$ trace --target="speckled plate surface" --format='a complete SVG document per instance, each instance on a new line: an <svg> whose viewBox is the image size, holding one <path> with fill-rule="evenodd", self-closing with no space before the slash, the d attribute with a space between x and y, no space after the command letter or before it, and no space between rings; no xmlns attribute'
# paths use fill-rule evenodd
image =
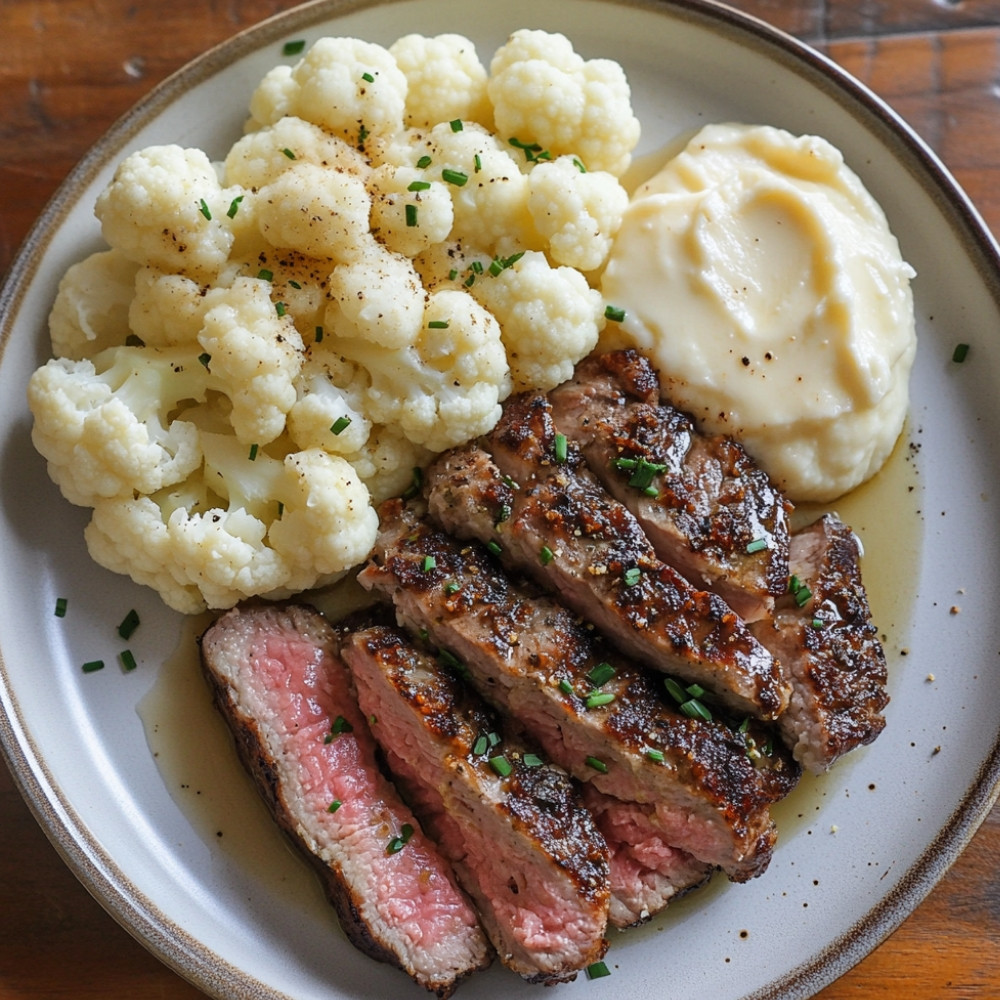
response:
<svg viewBox="0 0 1000 1000"><path fill-rule="evenodd" d="M405 32L460 31L475 40L484 61L517 26L563 31L584 55L617 58L628 72L643 131L641 153L652 155L678 134L714 120L761 122L822 135L836 144L883 205L907 259L915 266L919 348L906 438L880 479L840 508L867 545L865 573L890 660L892 700L885 734L819 781L808 781L777 811L781 840L769 872L743 887L719 880L640 929L612 936L609 979L560 988L651 1000L668 988L672 998L808 997L864 956L911 911L962 849L994 800L999 762L1000 677L993 605L1000 588L995 472L999 457L1000 285L997 250L964 197L932 155L885 107L819 55L757 22L705 2L621 3L556 0L457 5L447 0L406 0L396 3L321 2L304 6L233 39L168 80L113 129L70 177L24 246L0 297L0 489L0 741L28 802L69 865L115 917L166 962L212 996L328 998L423 996L398 973L360 956L343 938L309 870L285 847L240 771L197 672L194 638L204 623L165 612L156 597L94 567L81 540L87 513L63 503L31 446L23 385L47 352L45 318L64 268L100 245L91 205L124 153L155 142L198 145L218 157L239 134L249 93L289 39L348 33L387 44ZM497 968L463 985L460 995L479 998L537 996L539 991ZM140 666L130 674L117 669L117 623L134 607L143 623L130 644ZM970 342L975 363L951 364L956 341ZM84 675L81 663L100 657L110 666ZM66 618L52 614L57 597L69 598Z"/></svg>

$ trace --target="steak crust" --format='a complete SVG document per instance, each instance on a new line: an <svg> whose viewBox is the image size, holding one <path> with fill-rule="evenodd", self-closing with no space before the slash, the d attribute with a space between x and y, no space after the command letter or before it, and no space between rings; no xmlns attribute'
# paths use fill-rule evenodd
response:
<svg viewBox="0 0 1000 1000"><path fill-rule="evenodd" d="M254 605L235 608L219 617L201 639L202 661L216 704L234 736L237 752L278 824L315 869L350 941L367 955L405 970L418 984L442 998L450 995L462 978L488 965L493 955L471 903L457 885L450 865L376 766L376 745L353 694L349 672L336 654L337 634L318 612L305 606ZM414 831L405 851L387 854L386 844L408 826Z"/></svg>
<svg viewBox="0 0 1000 1000"><path fill-rule="evenodd" d="M578 365L572 378L548 393L556 428L578 444L589 467L605 487L634 514L659 556L697 586L714 591L747 622L763 619L772 613L776 597L784 593L788 576L789 503L734 438L700 434L689 416L660 400L660 383L650 361L633 349L589 356Z"/></svg>
<svg viewBox="0 0 1000 1000"><path fill-rule="evenodd" d="M527 394L507 400L502 418L485 443L489 454L474 446L449 452L433 463L426 476L428 502L435 517L457 536L500 544L500 558L508 568L529 575L556 594L562 602L618 642L627 653L650 667L702 685L736 714L775 720L787 704L789 690L774 659L724 601L715 594L699 590L659 559L632 514L594 479L572 442L559 452L549 403L544 396Z"/></svg>
<svg viewBox="0 0 1000 1000"><path fill-rule="evenodd" d="M852 530L829 513L792 535L790 547L791 584L776 606L773 621L754 623L754 632L779 658L791 681L793 691L789 707L778 723L783 738L798 761L811 772L823 772L848 751L872 742L886 726L883 710L888 703L886 659L871 616L860 568L860 544Z"/></svg>

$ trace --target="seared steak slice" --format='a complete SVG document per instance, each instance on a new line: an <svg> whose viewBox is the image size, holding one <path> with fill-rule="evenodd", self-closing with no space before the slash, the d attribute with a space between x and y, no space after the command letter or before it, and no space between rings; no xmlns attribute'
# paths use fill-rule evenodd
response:
<svg viewBox="0 0 1000 1000"><path fill-rule="evenodd" d="M461 543L431 525L415 505L389 500L380 509L381 530L370 561L358 578L363 586L382 592L394 603L399 620L428 634L431 641L458 659L485 697L517 718L551 759L607 796L642 805L664 845L685 851L707 865L722 867L732 879L741 881L763 872L769 860L775 833L767 806L794 786L798 769L787 757L748 752L747 736L722 722L687 716L674 707L659 680L627 661L587 625L549 597L532 595L509 580L485 548Z"/></svg>
<svg viewBox="0 0 1000 1000"><path fill-rule="evenodd" d="M888 702L886 660L872 618L861 576L859 542L851 529L829 513L791 536L790 551L791 586L776 607L773 622L756 622L754 632L779 658L793 686L789 708L779 721L779 730L799 762L810 771L821 772L852 748L872 742L886 725L882 711Z"/></svg>
<svg viewBox="0 0 1000 1000"><path fill-rule="evenodd" d="M704 686L735 714L774 719L786 708L788 689L773 658L719 596L696 589L657 556L632 514L594 479L571 441L560 450L547 399L539 395L520 395L507 401L501 421L487 439L492 459L474 446L447 453L431 466L426 478L431 513L449 530L461 536L498 544L504 566L530 575L557 594L562 602L610 636L631 656L656 669Z"/></svg>
<svg viewBox="0 0 1000 1000"><path fill-rule="evenodd" d="M591 356L578 365L572 378L549 393L556 428L578 444L589 467L606 488L634 514L659 556L697 586L714 591L747 622L768 617L787 584L790 505L734 438L700 435L690 417L660 400L660 383L649 361L635 350L626 350Z"/></svg>
<svg viewBox="0 0 1000 1000"><path fill-rule="evenodd" d="M491 952L472 905L457 886L450 866L376 765L376 744L353 696L349 673L336 654L336 636L327 622L310 607L261 605L234 609L221 616L202 637L202 661L217 704L233 734L240 757L279 824L316 867L348 938L366 954L404 969L417 983L442 997L449 996L460 978L489 964ZM387 845L409 828L413 831L405 851L387 852Z"/></svg>
<svg viewBox="0 0 1000 1000"><path fill-rule="evenodd" d="M361 709L378 721L373 725L391 770L414 792L415 809L453 863L460 881L477 904L484 925L502 962L529 981L550 984L574 979L579 971L603 957L609 904L608 848L566 772L538 756L537 748L506 732L502 720L455 672L412 643L400 629L378 626L347 636L341 651L355 678Z"/></svg>

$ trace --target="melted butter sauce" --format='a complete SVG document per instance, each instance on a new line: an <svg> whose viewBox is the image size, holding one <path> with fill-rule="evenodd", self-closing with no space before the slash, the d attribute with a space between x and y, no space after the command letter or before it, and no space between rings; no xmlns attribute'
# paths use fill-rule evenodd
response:
<svg viewBox="0 0 1000 1000"><path fill-rule="evenodd" d="M330 920L330 912L314 875L277 828L238 761L229 732L213 704L199 664L198 638L213 620L208 615L187 619L176 648L161 666L155 684L137 709L165 786L198 837L206 844L218 844L238 869L254 872L264 894L295 907L307 906L317 919ZM916 449L903 434L887 464L875 478L828 507L804 505L796 510L793 525L805 525L827 510L833 510L856 531L864 546L863 573L874 620L880 629L889 665L889 689L906 665L906 636L916 597L922 530L918 471L914 459ZM843 776L836 764L825 776L805 775L791 796L771 809L779 831L779 845L798 835L831 833L814 826L824 804L843 794ZM351 577L308 598L333 621L370 602L370 598ZM719 877L671 905L647 925L629 934L657 933L684 916L691 906L704 907L729 887L725 879Z"/></svg>

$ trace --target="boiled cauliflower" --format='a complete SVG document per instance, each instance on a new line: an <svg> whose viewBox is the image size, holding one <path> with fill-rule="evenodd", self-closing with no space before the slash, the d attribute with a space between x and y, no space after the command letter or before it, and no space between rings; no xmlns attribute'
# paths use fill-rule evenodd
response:
<svg viewBox="0 0 1000 1000"><path fill-rule="evenodd" d="M366 393L366 409L375 423L398 426L408 440L438 453L491 430L500 416L500 402L510 393L510 380L500 329L496 319L464 291L445 289L429 296L420 335L412 346L390 351L359 339L336 341L335 350L362 368L371 380Z"/></svg>
<svg viewBox="0 0 1000 1000"><path fill-rule="evenodd" d="M556 263L570 266L582 271L594 271L603 265L610 251L613 238L619 229L628 200L627 192L612 174L602 171L587 171L576 157L564 156L550 162L539 163L530 174L528 208L536 227L547 242L549 257Z"/></svg>
<svg viewBox="0 0 1000 1000"><path fill-rule="evenodd" d="M439 123L457 120L474 121L486 126L492 125L492 110L487 93L487 73L469 39L457 34L444 34L433 37L410 34L397 40L389 49L408 84L405 106L405 120L408 127L430 128Z"/></svg>
<svg viewBox="0 0 1000 1000"><path fill-rule="evenodd" d="M542 253L528 252L495 275L489 274L471 286L472 293L499 322L515 391L531 389L549 390L572 376L574 365L594 349L604 324L604 306L601 294L590 286L580 272L568 267L551 267Z"/></svg>
<svg viewBox="0 0 1000 1000"><path fill-rule="evenodd" d="M372 198L371 221L372 232L387 249L412 257L448 238L454 223L454 208L448 186L444 181L425 179L423 170L408 166L396 166L387 162L375 169L369 182L369 190Z"/></svg>
<svg viewBox="0 0 1000 1000"><path fill-rule="evenodd" d="M640 133L640 124L632 113L630 89L620 64L606 59L583 60L564 35L525 29L515 32L495 54L491 63L488 93L493 104L497 134L518 141L530 155L577 155L588 170L604 170L620 177L628 167Z"/></svg>
<svg viewBox="0 0 1000 1000"><path fill-rule="evenodd" d="M358 39L325 37L318 40L294 67L281 67L269 73L251 100L253 123L272 124L289 114L313 123L354 146L363 147L369 137L377 139L390 135L403 127L408 82L390 53L381 46Z"/></svg>
<svg viewBox="0 0 1000 1000"><path fill-rule="evenodd" d="M230 217L230 208L244 192L237 188L223 188L212 163L204 152L175 145L164 145L145 148L128 156L117 169L112 181L98 197L95 212L101 223L103 236L109 245L137 263L153 265L163 270L201 278L214 276L226 262L236 237L238 212Z"/></svg>
<svg viewBox="0 0 1000 1000"><path fill-rule="evenodd" d="M91 556L106 568L131 575L138 582L155 588L169 606L186 614L210 608L227 608L250 596L284 597L332 580L365 557L374 542L378 522L366 488L348 462L317 449L289 453L279 458L260 451L251 455L229 435L203 433L204 467L183 483L150 496L109 498L98 502L85 534Z"/></svg>
<svg viewBox="0 0 1000 1000"><path fill-rule="evenodd" d="M138 265L116 250L97 251L70 267L59 283L56 298L49 316L49 332L54 356L78 360L96 355L106 348L124 343L129 333L129 309L134 294Z"/></svg>

